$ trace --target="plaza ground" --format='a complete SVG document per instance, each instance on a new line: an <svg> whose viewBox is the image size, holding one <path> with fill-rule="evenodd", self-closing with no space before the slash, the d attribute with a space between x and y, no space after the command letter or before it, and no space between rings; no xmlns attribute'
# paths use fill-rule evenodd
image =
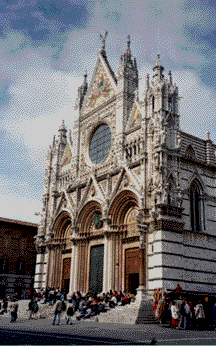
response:
<svg viewBox="0 0 216 346"><path fill-rule="evenodd" d="M66 325L66 321L63 317L59 326L52 326L52 319L45 319L29 320L25 318L18 318L17 323L11 324L9 317L0 317L0 326L1 344L30 344L35 345L39 344L50 345L87 345L133 345L131 344L142 345L149 344L152 339L156 337L157 345L206 345L216 345L216 331L175 330L159 325L152 324L136 325L104 323L80 321L74 321L73 326Z"/></svg>

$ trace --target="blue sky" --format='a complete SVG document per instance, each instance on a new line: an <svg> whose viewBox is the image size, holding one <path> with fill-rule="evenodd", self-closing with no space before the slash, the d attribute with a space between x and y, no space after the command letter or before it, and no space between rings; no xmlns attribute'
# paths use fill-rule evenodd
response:
<svg viewBox="0 0 216 346"><path fill-rule="evenodd" d="M132 53L136 57L140 76L140 99L142 97L146 72L151 74L158 52L166 73L172 69L174 82L178 85L181 97L180 112L182 130L206 139L206 131L210 129L212 141L216 142L215 120L216 102L216 2L204 0L176 1L113 1L51 0L0 0L0 146L1 150L0 161L1 216L34 222L40 221L33 213L41 210L46 151L64 118L68 129L72 128L73 120L73 108L78 86L82 83L84 70L88 69L88 80L90 80L100 46L99 34L108 31L106 46L107 55L113 70L117 71L120 55L125 51L127 35L131 34L131 45Z"/></svg>

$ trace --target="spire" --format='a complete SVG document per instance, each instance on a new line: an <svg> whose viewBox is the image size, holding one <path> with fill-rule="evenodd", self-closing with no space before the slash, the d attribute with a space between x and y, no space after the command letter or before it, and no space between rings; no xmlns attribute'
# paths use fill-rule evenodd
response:
<svg viewBox="0 0 216 346"><path fill-rule="evenodd" d="M169 82L171 86L172 84L172 74L170 70L168 74L169 76Z"/></svg>
<svg viewBox="0 0 216 346"><path fill-rule="evenodd" d="M87 80L87 69L85 69L84 76L84 81L82 87L82 96L84 96L86 92L88 87Z"/></svg>
<svg viewBox="0 0 216 346"><path fill-rule="evenodd" d="M158 54L157 57L157 59L155 67L153 69L154 73L153 78L155 80L159 80L163 79L164 75L163 74L164 67L161 64L160 58L160 54Z"/></svg>
<svg viewBox="0 0 216 346"><path fill-rule="evenodd" d="M59 132L67 132L67 130L65 126L64 120L62 120L62 124L59 128Z"/></svg>
<svg viewBox="0 0 216 346"><path fill-rule="evenodd" d="M60 146L64 149L65 146L67 142L67 134L66 136L67 130L65 126L64 120L62 120L62 125L60 126L58 132L59 130L59 142Z"/></svg>
<svg viewBox="0 0 216 346"><path fill-rule="evenodd" d="M87 69L85 69L84 76L84 83L87 83Z"/></svg>
<svg viewBox="0 0 216 346"><path fill-rule="evenodd" d="M52 145L54 149L55 146L55 134L53 137L53 142Z"/></svg>
<svg viewBox="0 0 216 346"><path fill-rule="evenodd" d="M130 35L128 35L127 38L127 46L126 53L127 55L131 55L131 51L130 44L131 43L130 39Z"/></svg>
<svg viewBox="0 0 216 346"><path fill-rule="evenodd" d="M149 89L150 85L149 80L149 74L147 74L146 77L146 89Z"/></svg>

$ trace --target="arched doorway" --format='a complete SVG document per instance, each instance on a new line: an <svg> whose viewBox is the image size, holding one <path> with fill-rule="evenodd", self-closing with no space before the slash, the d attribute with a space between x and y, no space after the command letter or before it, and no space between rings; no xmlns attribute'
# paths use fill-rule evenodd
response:
<svg viewBox="0 0 216 346"><path fill-rule="evenodd" d="M115 231L115 244L114 275L114 288L117 290L124 290L128 292L136 293L136 289L139 285L140 265L140 254L138 245L139 235L136 219L138 208L138 197L133 191L125 189L116 196L111 205L109 213L110 213L112 221L112 227Z"/></svg>
<svg viewBox="0 0 216 346"><path fill-rule="evenodd" d="M94 294L102 292L103 288L103 275L104 255L103 232L103 228L102 211L100 203L96 200L92 200L87 203L82 209L78 217L78 225L79 233L82 238L78 246L79 256L79 274L78 287L81 292L85 292L90 291Z"/></svg>
<svg viewBox="0 0 216 346"><path fill-rule="evenodd" d="M54 236L52 240L50 255L50 262L49 283L49 287L58 288L62 290L66 293L70 292L69 291L70 274L71 254L71 244L70 240L71 226L71 218L68 212L64 211L56 218L53 228L54 232Z"/></svg>

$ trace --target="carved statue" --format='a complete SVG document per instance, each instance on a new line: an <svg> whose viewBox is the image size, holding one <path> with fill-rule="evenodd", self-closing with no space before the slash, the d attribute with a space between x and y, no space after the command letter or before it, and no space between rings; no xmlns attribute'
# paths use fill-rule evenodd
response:
<svg viewBox="0 0 216 346"><path fill-rule="evenodd" d="M161 138L161 144L165 144L166 140L166 131L167 133L166 128L163 129L162 128L160 132Z"/></svg>
<svg viewBox="0 0 216 346"><path fill-rule="evenodd" d="M180 132L180 131L181 130L177 131L177 148L180 148L182 140Z"/></svg>
<svg viewBox="0 0 216 346"><path fill-rule="evenodd" d="M108 31L106 31L104 37L101 33L100 35L101 41L101 49L104 50L105 48L105 41L108 34Z"/></svg>

